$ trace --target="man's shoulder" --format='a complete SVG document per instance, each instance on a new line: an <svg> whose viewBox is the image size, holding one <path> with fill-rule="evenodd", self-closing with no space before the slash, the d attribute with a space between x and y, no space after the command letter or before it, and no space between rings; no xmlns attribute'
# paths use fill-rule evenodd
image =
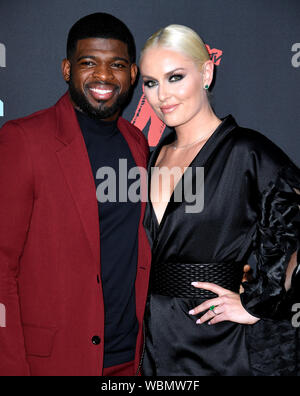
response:
<svg viewBox="0 0 300 396"><path fill-rule="evenodd" d="M40 130L44 127L48 127L55 124L56 120L55 105L46 109L40 110L33 113L27 116L8 121L4 124L2 128L8 127L17 127L25 131L32 131L36 129Z"/></svg>
<svg viewBox="0 0 300 396"><path fill-rule="evenodd" d="M27 116L19 118L9 121L3 125L2 129L7 126L12 127L18 127L26 132L38 130L40 131L44 129L46 130L51 129L56 127L57 121L58 116L59 118L58 110L61 109L65 115L70 105L67 92L55 103L55 104L45 109L40 110L33 113Z"/></svg>

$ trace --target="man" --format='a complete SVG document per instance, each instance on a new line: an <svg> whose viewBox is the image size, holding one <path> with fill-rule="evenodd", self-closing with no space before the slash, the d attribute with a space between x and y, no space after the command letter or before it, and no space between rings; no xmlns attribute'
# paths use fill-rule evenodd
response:
<svg viewBox="0 0 300 396"><path fill-rule="evenodd" d="M74 376L125 375L138 375L142 346L142 323L149 279L150 261L150 248L142 223L146 202L132 202L123 198L115 200L104 200L106 191L112 187L103 188L103 167L110 167L119 178L125 177L119 167L119 160L126 160L128 169L138 166L146 168L148 156L147 141L141 132L119 115L128 100L137 75L134 40L127 27L118 19L108 14L98 13L82 18L70 29L67 46L67 57L62 64L63 77L69 86L68 92L52 107L22 119L9 122L0 130L0 302L6 309L6 327L0 328L0 375L70 375ZM120 180L116 187L125 183ZM132 184L128 181L128 190Z"/></svg>

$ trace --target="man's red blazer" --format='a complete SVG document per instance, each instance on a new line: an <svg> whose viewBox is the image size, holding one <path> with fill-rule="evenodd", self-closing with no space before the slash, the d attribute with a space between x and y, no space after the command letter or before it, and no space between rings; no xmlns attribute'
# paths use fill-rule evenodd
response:
<svg viewBox="0 0 300 396"><path fill-rule="evenodd" d="M87 152L74 109L66 93L55 106L24 118L6 123L0 131L0 305L5 307L6 327L0 327L0 375L51 375L96 376L103 375L104 307L100 271L99 220L95 185ZM142 345L142 324L150 271L150 247L142 223L146 203L142 201L139 227L138 260L136 283L136 307L139 327L134 368L138 368ZM121 117L118 122L118 126L129 146L137 165L146 169L149 151L146 139L140 131ZM92 341L96 335L102 341L97 345Z"/></svg>

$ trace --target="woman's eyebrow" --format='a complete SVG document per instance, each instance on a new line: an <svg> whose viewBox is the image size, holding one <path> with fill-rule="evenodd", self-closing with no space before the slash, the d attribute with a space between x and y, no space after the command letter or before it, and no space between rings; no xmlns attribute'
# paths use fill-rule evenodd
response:
<svg viewBox="0 0 300 396"><path fill-rule="evenodd" d="M165 76L168 76L174 74L174 73L179 71L183 71L186 69L182 68L177 68L171 71L166 73Z"/></svg>
<svg viewBox="0 0 300 396"><path fill-rule="evenodd" d="M177 68L175 69L174 69L164 74L166 75L163 75L167 77L175 73L176 72L180 71L184 71L186 69L182 68ZM144 75L141 77L146 78L156 80L155 78L150 76Z"/></svg>

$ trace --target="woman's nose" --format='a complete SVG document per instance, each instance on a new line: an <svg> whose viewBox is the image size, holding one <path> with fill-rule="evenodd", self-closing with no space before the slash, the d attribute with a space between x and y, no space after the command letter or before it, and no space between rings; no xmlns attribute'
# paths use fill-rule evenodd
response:
<svg viewBox="0 0 300 396"><path fill-rule="evenodd" d="M169 91L164 84L160 84L158 90L158 99L162 102L163 102L170 96L170 92Z"/></svg>

